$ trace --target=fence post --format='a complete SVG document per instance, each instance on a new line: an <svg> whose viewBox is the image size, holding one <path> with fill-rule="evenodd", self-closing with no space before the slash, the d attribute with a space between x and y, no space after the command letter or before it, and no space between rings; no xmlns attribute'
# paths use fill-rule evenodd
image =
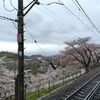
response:
<svg viewBox="0 0 100 100"><path fill-rule="evenodd" d="M64 85L64 75L63 77L63 87Z"/></svg>
<svg viewBox="0 0 100 100"><path fill-rule="evenodd" d="M6 100L6 93L4 93L4 96L5 100Z"/></svg>
<svg viewBox="0 0 100 100"><path fill-rule="evenodd" d="M50 79L48 82L48 91L50 94Z"/></svg>
<svg viewBox="0 0 100 100"><path fill-rule="evenodd" d="M54 79L53 81L53 91L55 87L54 84Z"/></svg>
<svg viewBox="0 0 100 100"><path fill-rule="evenodd" d="M37 90L38 98L40 95L40 91L38 86Z"/></svg>
<svg viewBox="0 0 100 100"><path fill-rule="evenodd" d="M26 83L24 87L25 88L24 92L25 94L24 97L25 95L24 99L26 100L26 93L27 85Z"/></svg>

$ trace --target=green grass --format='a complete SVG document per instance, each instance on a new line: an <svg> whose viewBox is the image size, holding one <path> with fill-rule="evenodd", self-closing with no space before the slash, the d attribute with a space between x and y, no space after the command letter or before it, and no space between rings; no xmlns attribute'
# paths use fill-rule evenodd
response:
<svg viewBox="0 0 100 100"><path fill-rule="evenodd" d="M48 88L47 89L43 88L38 91L32 92L27 93L26 100L35 100L40 97L45 95L59 88L64 86L63 83L61 83L51 86ZM65 81L64 84L67 84L73 80L68 80L70 81Z"/></svg>
<svg viewBox="0 0 100 100"><path fill-rule="evenodd" d="M40 97L43 96L48 93L48 89L45 89L43 88L38 91L32 92L27 93L26 100L35 100Z"/></svg>

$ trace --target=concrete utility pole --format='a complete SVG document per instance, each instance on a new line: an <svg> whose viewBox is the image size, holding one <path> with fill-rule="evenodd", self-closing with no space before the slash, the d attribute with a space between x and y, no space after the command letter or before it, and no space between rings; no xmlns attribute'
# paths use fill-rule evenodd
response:
<svg viewBox="0 0 100 100"><path fill-rule="evenodd" d="M17 99L20 100L24 100L24 18L23 14L24 16L23 11L23 0L18 0L18 16L17 14L18 20L18 33L17 37L18 45L18 74L17 79L18 77L18 83L17 81L18 85L17 84L18 87L18 95Z"/></svg>
<svg viewBox="0 0 100 100"><path fill-rule="evenodd" d="M23 7L23 0L18 0L18 13L17 17L18 21L18 32L17 36L18 48L18 71L17 75L15 79L15 100L25 100L24 93L24 17L31 9L35 4L39 5L40 3L39 4L38 0L34 0L30 3L24 8ZM29 6L29 9L24 13L23 11L28 8Z"/></svg>

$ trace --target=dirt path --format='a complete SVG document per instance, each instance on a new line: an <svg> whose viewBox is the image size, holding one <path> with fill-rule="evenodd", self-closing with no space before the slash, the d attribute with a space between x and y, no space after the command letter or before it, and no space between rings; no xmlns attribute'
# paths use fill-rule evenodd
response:
<svg viewBox="0 0 100 100"><path fill-rule="evenodd" d="M4 58L6 58L6 56L4 56L0 58L0 65L3 61L4 63Z"/></svg>

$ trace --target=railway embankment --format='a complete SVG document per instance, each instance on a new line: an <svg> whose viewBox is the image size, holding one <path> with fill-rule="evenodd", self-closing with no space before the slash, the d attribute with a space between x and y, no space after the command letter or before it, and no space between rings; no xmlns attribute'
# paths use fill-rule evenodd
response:
<svg viewBox="0 0 100 100"><path fill-rule="evenodd" d="M89 72L82 75L78 77L72 81L70 82L71 83L61 88L57 89L57 90L52 92L45 96L40 98L40 100L64 100L64 98L65 98L75 91L77 89L83 85L85 83L91 78L95 75L100 72L100 67L98 67L94 69L91 69Z"/></svg>

